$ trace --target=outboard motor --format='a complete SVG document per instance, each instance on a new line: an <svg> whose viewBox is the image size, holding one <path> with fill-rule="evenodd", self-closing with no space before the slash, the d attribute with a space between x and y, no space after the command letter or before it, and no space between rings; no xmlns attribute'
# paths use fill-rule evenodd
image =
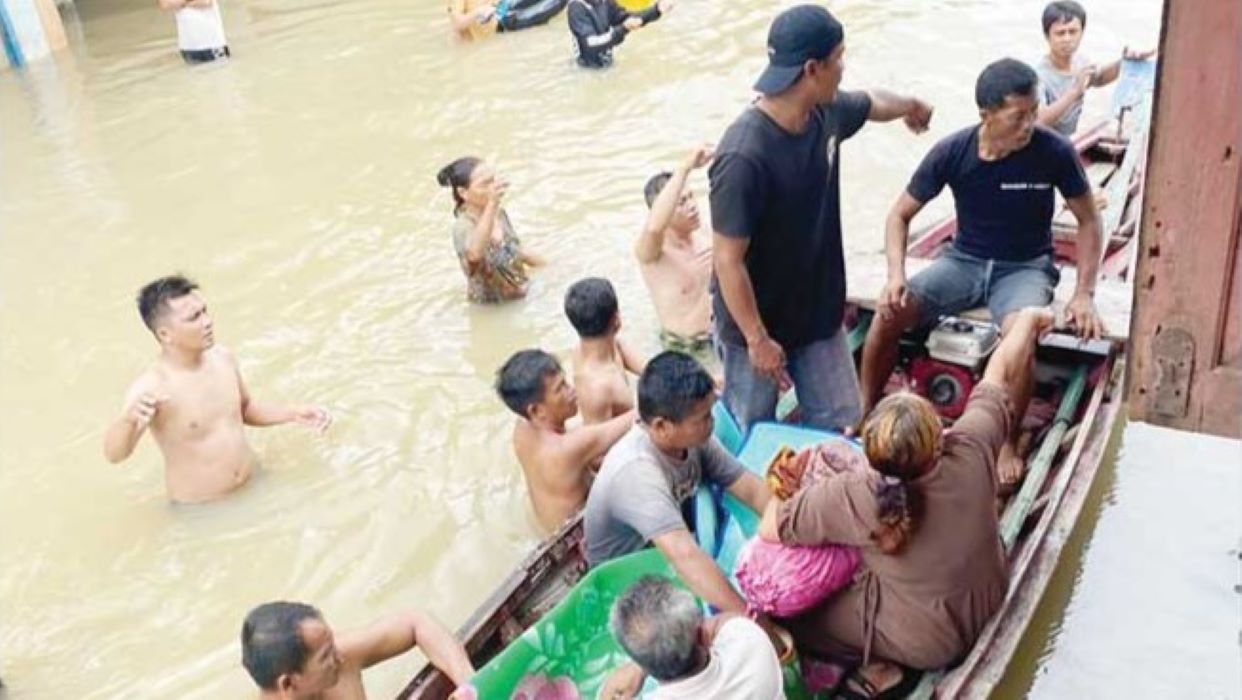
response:
<svg viewBox="0 0 1242 700"><path fill-rule="evenodd" d="M954 317L944 317L930 333L926 342L927 356L920 356L909 361L909 376L915 390L927 398L942 416L955 419L961 415L972 390L981 377L984 366L1000 340L999 330L995 325Z"/></svg>

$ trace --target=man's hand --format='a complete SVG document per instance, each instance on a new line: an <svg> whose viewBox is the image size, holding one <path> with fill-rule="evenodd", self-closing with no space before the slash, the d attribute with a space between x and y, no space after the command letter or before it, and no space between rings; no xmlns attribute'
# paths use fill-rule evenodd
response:
<svg viewBox="0 0 1242 700"><path fill-rule="evenodd" d="M628 663L617 668L610 674L601 687L597 696L601 700L622 700L636 697L641 689L645 676L644 672L637 664Z"/></svg>
<svg viewBox="0 0 1242 700"><path fill-rule="evenodd" d="M1123 48L1122 56L1124 60L1146 61L1156 54L1156 49L1137 50L1127 46Z"/></svg>
<svg viewBox="0 0 1242 700"><path fill-rule="evenodd" d="M781 345L769 336L765 336L754 342L748 342L748 354L750 362L755 372L770 379L779 384L787 377L786 370L786 358L785 353Z"/></svg>
<svg viewBox="0 0 1242 700"><path fill-rule="evenodd" d="M124 416L137 430L145 429L153 418L157 411L160 404L167 401L167 397L157 395L152 392L143 392L134 398L125 409Z"/></svg>
<svg viewBox="0 0 1242 700"><path fill-rule="evenodd" d="M1105 333L1105 329L1094 303L1093 297L1089 294L1079 292L1074 295L1066 310L1067 321L1075 328L1081 338L1088 339L1094 339L1102 337Z"/></svg>
<svg viewBox="0 0 1242 700"><path fill-rule="evenodd" d="M449 696L448 700L478 700L478 694L476 689L472 686L467 684L468 685L462 685L455 689L453 693Z"/></svg>
<svg viewBox="0 0 1242 700"><path fill-rule="evenodd" d="M495 17L496 9L494 5L488 4L478 8L475 12L475 18L478 24L485 24L491 21Z"/></svg>
<svg viewBox="0 0 1242 700"><path fill-rule="evenodd" d="M673 9L675 5L675 0L659 0L657 3L657 7L662 15L667 13Z"/></svg>
<svg viewBox="0 0 1242 700"><path fill-rule="evenodd" d="M333 422L333 417L324 407L313 405L308 405L295 408L295 421L300 424L309 427L317 434L323 434Z"/></svg>
<svg viewBox="0 0 1242 700"><path fill-rule="evenodd" d="M882 319L889 320L893 318L899 309L904 308L909 302L909 293L906 279L904 274L898 276L890 276L877 301L877 309Z"/></svg>
<svg viewBox="0 0 1242 700"><path fill-rule="evenodd" d="M710 144L703 144L695 148L685 159L683 166L687 171L701 168L709 164L714 156L714 147Z"/></svg>
<svg viewBox="0 0 1242 700"><path fill-rule="evenodd" d="M928 129L934 108L918 98L911 97L909 108L903 118L903 122L910 131L916 134L923 133Z"/></svg>
<svg viewBox="0 0 1242 700"><path fill-rule="evenodd" d="M635 16L631 16L624 21L623 25L626 30L630 32L636 31L644 26L642 18Z"/></svg>
<svg viewBox="0 0 1242 700"><path fill-rule="evenodd" d="M1077 96L1081 97L1093 83L1097 74L1097 67L1094 65L1089 65L1080 70L1076 75L1074 83L1071 89Z"/></svg>

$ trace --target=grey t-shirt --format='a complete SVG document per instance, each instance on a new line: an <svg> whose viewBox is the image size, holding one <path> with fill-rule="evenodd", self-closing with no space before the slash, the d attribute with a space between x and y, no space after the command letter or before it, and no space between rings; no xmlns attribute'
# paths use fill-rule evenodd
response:
<svg viewBox="0 0 1242 700"><path fill-rule="evenodd" d="M1071 72L1067 74L1059 72L1052 64L1048 56L1044 55L1034 67L1040 82L1039 92L1042 102L1045 106L1053 103L1072 88L1078 72L1091 64L1088 59L1079 54L1074 56L1071 61ZM1081 97L1070 106L1053 126L1056 131L1067 137L1072 136L1077 129L1084 99Z"/></svg>
<svg viewBox="0 0 1242 700"><path fill-rule="evenodd" d="M701 480L705 479L726 488L732 485L746 470L713 436L705 445L689 449L685 460L675 460L657 448L642 425L635 425L607 454L589 494L584 515L587 558L592 566L641 549L654 538L675 530L687 528L681 509L682 504L693 495Z"/></svg>

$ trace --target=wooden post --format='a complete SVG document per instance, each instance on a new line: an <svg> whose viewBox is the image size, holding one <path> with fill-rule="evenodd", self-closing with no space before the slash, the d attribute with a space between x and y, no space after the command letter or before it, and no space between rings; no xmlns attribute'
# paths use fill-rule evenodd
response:
<svg viewBox="0 0 1242 700"><path fill-rule="evenodd" d="M1166 0L1135 284L1135 313L1132 321L1128 395L1130 418L1172 427L1236 437L1242 435L1242 318L1239 235L1242 224L1242 121L1237 114L1242 100L1242 1L1198 2Z"/></svg>

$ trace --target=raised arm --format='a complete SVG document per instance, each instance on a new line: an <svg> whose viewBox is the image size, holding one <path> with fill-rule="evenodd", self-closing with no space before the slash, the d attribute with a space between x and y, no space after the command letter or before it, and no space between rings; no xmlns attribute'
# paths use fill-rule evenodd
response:
<svg viewBox="0 0 1242 700"><path fill-rule="evenodd" d="M1076 74L1075 80L1070 89L1050 103L1039 107L1036 120L1038 124L1052 128L1076 102L1082 99L1088 87L1092 85L1096 78L1096 67L1093 65L1085 67Z"/></svg>
<svg viewBox="0 0 1242 700"><path fill-rule="evenodd" d="M641 375L645 369L649 358L646 357L630 344L617 337L617 344L623 363L624 368L629 372L636 375Z"/></svg>
<svg viewBox="0 0 1242 700"><path fill-rule="evenodd" d="M1088 190L1082 195L1065 199L1078 224L1078 232L1076 241L1077 255L1077 270L1076 287L1067 310L1070 320L1080 335L1086 338L1097 338L1104 335L1105 329L1094 304L1094 296L1100 264L1102 248L1101 226L1092 191Z"/></svg>
<svg viewBox="0 0 1242 700"><path fill-rule="evenodd" d="M653 542L662 553L691 591L704 601L722 611L741 613L745 611L745 601L730 585L717 565L698 545L687 529L679 529L654 537Z"/></svg>
<svg viewBox="0 0 1242 700"><path fill-rule="evenodd" d="M488 192L488 199L484 207L468 237L465 256L467 265L472 272L484 262L489 243L492 239L501 209L501 203L508 186L507 182L497 178L493 183Z"/></svg>
<svg viewBox="0 0 1242 700"><path fill-rule="evenodd" d="M915 133L921 133L927 130L933 111L932 107L916 97L899 95L883 89L870 89L866 91L870 98L871 106L867 117L869 121L886 122L901 118L909 129Z"/></svg>
<svg viewBox="0 0 1242 700"><path fill-rule="evenodd" d="M601 423L582 426L567 433L565 437L568 453L568 463L581 466L592 462L604 456L613 445L625 435L634 424L638 413L632 410Z"/></svg>
<svg viewBox="0 0 1242 700"><path fill-rule="evenodd" d="M411 610L406 612L379 620L365 628L342 636L339 645L342 655L364 669L399 655L419 646L430 662L448 676L457 686L465 683L475 671L462 645L431 615L418 610Z"/></svg>
<svg viewBox="0 0 1242 700"><path fill-rule="evenodd" d="M997 384L1005 388L1011 394L1023 379L1023 375L1029 370L1038 337L1053 326L1053 315L1050 309L1043 307L1021 309L1017 318L990 359L983 376L983 381Z"/></svg>
<svg viewBox="0 0 1242 700"><path fill-rule="evenodd" d="M649 214L635 246L635 253L640 263L652 263L658 260L662 254L664 235L680 202L690 171L706 166L711 160L714 151L710 145L696 147L673 172L670 178L652 204Z"/></svg>
<svg viewBox="0 0 1242 700"><path fill-rule="evenodd" d="M148 376L144 375L131 386L126 395L121 415L113 421L105 432L104 445L104 455L109 462L115 464L128 458L155 415L159 406L165 399L156 389Z"/></svg>

